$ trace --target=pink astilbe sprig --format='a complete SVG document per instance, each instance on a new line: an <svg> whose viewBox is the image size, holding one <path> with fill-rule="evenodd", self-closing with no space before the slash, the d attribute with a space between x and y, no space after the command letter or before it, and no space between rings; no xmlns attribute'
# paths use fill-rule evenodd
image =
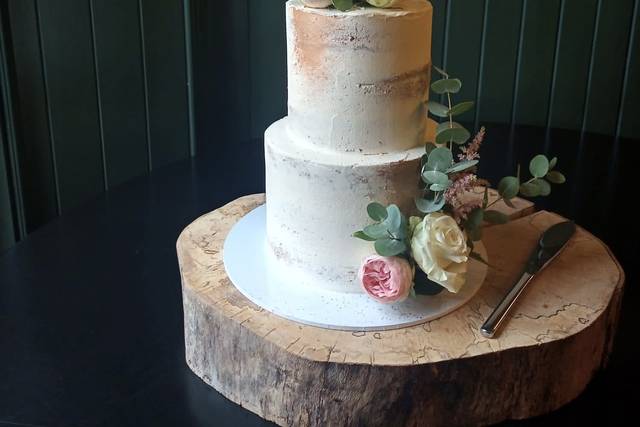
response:
<svg viewBox="0 0 640 427"><path fill-rule="evenodd" d="M453 207L452 211L453 217L459 224L466 220L470 212L477 208L481 206L481 202L476 200L477 201L471 201L463 203L457 206Z"/></svg>
<svg viewBox="0 0 640 427"><path fill-rule="evenodd" d="M454 207L461 204L461 196L465 193L472 190L478 178L474 173L468 172L463 172L452 177L452 184L445 192L444 196L445 198L445 202Z"/></svg>
<svg viewBox="0 0 640 427"><path fill-rule="evenodd" d="M461 148L462 153L458 155L459 161L468 161L480 158L479 151L485 136L485 128L481 126L481 128L472 141L468 146Z"/></svg>

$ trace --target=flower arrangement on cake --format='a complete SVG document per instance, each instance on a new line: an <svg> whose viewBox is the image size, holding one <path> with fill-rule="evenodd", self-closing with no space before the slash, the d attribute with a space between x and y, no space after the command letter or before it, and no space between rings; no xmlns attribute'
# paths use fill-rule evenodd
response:
<svg viewBox="0 0 640 427"><path fill-rule="evenodd" d="M491 208L500 201L513 208L512 200L519 195L527 197L548 196L551 192L551 184L561 184L565 182L564 174L556 170L557 158L550 159L541 154L534 157L529 164L530 179L523 180L519 166L516 175L502 178L497 187L499 198L489 202L489 182L478 177L479 152L485 137L485 129L481 128L472 140L469 131L453 119L472 109L475 102L467 101L453 105L452 95L458 93L463 85L460 79L450 77L444 70L433 68L443 77L431 84L432 92L442 95L447 101L446 105L433 101L428 101L428 111L442 122L437 126L435 144L427 143L421 160L420 185L421 196L415 199L415 208L423 215L407 217L394 203L386 207L376 201L367 206L368 216L375 222L352 234L357 238L373 242L376 254L367 257L360 267L358 277L368 295L382 303L398 302L417 294L434 295L445 289L456 294L466 283L467 265L470 259L486 263L474 249L474 243L481 240L483 223L503 224L509 221L508 215ZM479 188L484 196L474 198L464 197Z"/></svg>
<svg viewBox="0 0 640 427"><path fill-rule="evenodd" d="M376 7L384 8L391 7L395 0L370 0L362 1L358 2L353 0L303 0L304 5L308 7L317 8L327 8L332 6L339 10L344 11L351 9L354 5L358 3L367 4Z"/></svg>

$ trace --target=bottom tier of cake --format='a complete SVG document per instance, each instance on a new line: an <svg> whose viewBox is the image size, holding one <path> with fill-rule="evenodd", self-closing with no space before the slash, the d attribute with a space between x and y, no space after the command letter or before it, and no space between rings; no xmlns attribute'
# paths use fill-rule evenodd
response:
<svg viewBox="0 0 640 427"><path fill-rule="evenodd" d="M356 281L357 269L364 257L373 254L372 244L352 237L353 232L370 223L365 208L372 200L384 204L396 203L406 214L413 211L414 198L418 194L419 162L425 148L419 147L406 151L379 154L341 153L320 150L315 147L294 142L287 129L288 118L284 118L271 126L265 133L266 182L267 204L267 231L268 243L279 262L293 273L303 275L305 283L311 283L322 288L346 292L362 292Z"/></svg>

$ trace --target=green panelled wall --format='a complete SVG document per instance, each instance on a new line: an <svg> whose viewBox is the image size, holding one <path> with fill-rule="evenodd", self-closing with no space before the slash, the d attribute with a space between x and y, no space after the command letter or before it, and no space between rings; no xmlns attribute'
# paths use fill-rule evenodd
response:
<svg viewBox="0 0 640 427"><path fill-rule="evenodd" d="M190 122L192 114L189 97L185 10L190 6L187 0L4 0L1 4L4 44L10 71L6 78L12 90L11 100L18 152L16 158L7 158L7 144L3 140L3 151L0 155L0 237L0 250L7 247L18 236L18 222L24 222L26 231L31 231L55 217L95 197L103 191L156 168L190 156L195 147ZM20 196L23 210L18 209L16 194ZM13 180L10 174L15 170L21 171Z"/></svg>
<svg viewBox="0 0 640 427"><path fill-rule="evenodd" d="M105 190L170 162L188 157L197 148L229 149L218 142L231 138L237 143L245 139L250 149L260 150L258 141L269 124L286 114L286 52L284 0L234 0L228 3L203 0L11 0L2 3L3 31L6 37L18 155L13 154L5 125L0 156L0 249L20 236L20 222L28 231ZM512 123L508 159L516 148L516 125L533 125L548 128L565 128L616 136L624 145L640 138L640 36L638 26L639 0L433 0L434 9L432 61L465 81L460 97L475 100L479 106L462 119L476 125L493 122ZM188 85L192 68L194 77L192 86Z"/></svg>

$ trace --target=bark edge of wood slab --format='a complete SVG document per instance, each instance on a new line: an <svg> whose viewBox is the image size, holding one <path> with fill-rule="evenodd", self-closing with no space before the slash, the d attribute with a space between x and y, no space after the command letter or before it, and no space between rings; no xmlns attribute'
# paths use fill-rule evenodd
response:
<svg viewBox="0 0 640 427"><path fill-rule="evenodd" d="M444 317L421 325L382 332L346 332L306 326L276 316L249 302L227 279L222 260L222 247L229 229L245 214L264 202L264 195L245 196L197 219L180 234L177 244L182 283L187 364L197 376L232 401L266 419L285 426L366 425L416 425L443 426L488 424L510 419L528 418L553 411L579 395L610 354L619 314L625 274L607 246L580 227L564 252L529 287L495 340L483 338L478 328L516 278L542 230L564 218L544 211L522 217L517 211L509 224L487 228L483 241L493 265L481 290L467 305Z"/></svg>

